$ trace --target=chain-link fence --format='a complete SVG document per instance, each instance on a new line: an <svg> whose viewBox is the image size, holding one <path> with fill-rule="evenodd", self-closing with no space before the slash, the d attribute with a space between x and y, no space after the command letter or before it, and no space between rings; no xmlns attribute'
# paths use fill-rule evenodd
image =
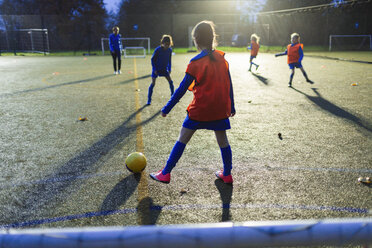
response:
<svg viewBox="0 0 372 248"><path fill-rule="evenodd" d="M261 45L276 45L284 46L290 42L290 34L296 32L300 34L302 42L307 45L329 47L329 35L368 35L372 33L372 14L370 16L371 4L344 8L322 8L303 11L298 11L252 15L222 14L147 14L126 15L114 24L119 26L122 37L132 38L139 37L148 37L151 41L151 48L158 46L163 33L172 35L175 47L192 47L191 29L198 22L204 20L212 20L216 25L216 31L218 35L218 42L220 46L247 46L251 33L257 33L261 38ZM77 19L54 15L0 15L0 52L14 52L26 50L33 51L32 46L37 46L39 51L43 52L74 51L102 51L101 38L107 38L111 32L111 27L107 23L107 17L97 16L84 16ZM369 49L368 44L356 46L362 49ZM27 29L36 31L26 31ZM22 34L21 30L25 30Z"/></svg>
<svg viewBox="0 0 372 248"><path fill-rule="evenodd" d="M299 10L291 12L281 13L263 14L259 15L257 19L256 32L261 35L263 43L269 45L287 45L290 41L290 34L296 32L300 34L302 42L308 45L329 47L329 35L368 35L372 33L372 15L370 14L372 10L372 3L367 5L365 4L336 8L330 7L307 10ZM361 48L369 50L369 44L367 43Z"/></svg>

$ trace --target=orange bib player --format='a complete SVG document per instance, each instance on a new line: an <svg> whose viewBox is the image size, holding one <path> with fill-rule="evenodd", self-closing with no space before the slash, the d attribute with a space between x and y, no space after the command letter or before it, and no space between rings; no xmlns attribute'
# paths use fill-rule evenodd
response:
<svg viewBox="0 0 372 248"><path fill-rule="evenodd" d="M195 44L200 53L191 60L186 69L186 74L182 82L166 105L162 109L162 116L165 117L184 95L189 90L193 92L194 98L187 108L187 115L182 126L179 137L170 154L165 167L157 172L149 174L151 178L157 181L169 184L171 176L171 172L182 155L187 144L197 129L205 129L214 131L221 152L223 163L223 168L214 174L225 183L232 184L233 182L231 173L232 167L232 152L227 137L226 132L230 127L229 117L235 116L235 111L232 84L228 64L224 57L224 52L220 51L214 49L216 45L214 25L211 21L202 21L195 26L192 32Z"/></svg>
<svg viewBox="0 0 372 248"><path fill-rule="evenodd" d="M259 38L256 34L252 34L251 37L251 43L248 49L251 50L250 63L249 71L251 71L252 64L256 66L256 70L258 69L259 65L253 62L253 59L257 57L260 46L259 43L260 36Z"/></svg>
<svg viewBox="0 0 372 248"><path fill-rule="evenodd" d="M288 87L292 87L292 81L294 76L295 70L295 68L299 68L303 74L306 79L306 81L312 84L314 83L308 78L308 77L301 63L304 55L303 52L303 44L300 43L300 38L299 34L295 33L294 32L291 36L291 44L288 45L286 51L282 53L275 54L276 57L279 56L287 55L287 62L291 71L290 79L288 85Z"/></svg>

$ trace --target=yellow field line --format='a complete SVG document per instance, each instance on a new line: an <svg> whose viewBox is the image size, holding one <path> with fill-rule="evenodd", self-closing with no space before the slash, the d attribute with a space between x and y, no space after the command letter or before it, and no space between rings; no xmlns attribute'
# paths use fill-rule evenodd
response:
<svg viewBox="0 0 372 248"><path fill-rule="evenodd" d="M150 207L148 187L148 176L145 168L141 173L138 186L138 203L139 201L138 210L138 216L137 221L139 225L143 225L150 224ZM144 153L143 135L141 121L141 112L139 111L140 107L139 90L138 92L139 87L137 77L138 79L137 71L136 60L134 57L134 61L135 95L135 99L136 113L137 111L136 118L136 151Z"/></svg>

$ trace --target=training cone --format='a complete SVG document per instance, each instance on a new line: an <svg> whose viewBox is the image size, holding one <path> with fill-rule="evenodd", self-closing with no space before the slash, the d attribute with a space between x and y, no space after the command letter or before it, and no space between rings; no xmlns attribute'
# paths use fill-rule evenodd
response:
<svg viewBox="0 0 372 248"><path fill-rule="evenodd" d="M126 164L127 169L133 173L139 173L145 169L147 162L147 160L143 153L139 152L134 152L130 154L129 154L125 161L125 166Z"/></svg>

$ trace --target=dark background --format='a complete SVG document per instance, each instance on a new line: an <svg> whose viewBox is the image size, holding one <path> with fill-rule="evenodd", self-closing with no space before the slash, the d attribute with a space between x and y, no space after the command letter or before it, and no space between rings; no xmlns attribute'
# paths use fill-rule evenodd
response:
<svg viewBox="0 0 372 248"><path fill-rule="evenodd" d="M289 37L291 33L296 32L300 33L302 41L307 45L322 46L328 46L329 34L347 35L356 34L372 34L372 2L368 0L351 1L319 0L285 0L215 1L203 0L199 1L187 0L180 1L170 0L122 0L118 13L107 12L104 6L103 0L55 0L2 0L0 4L0 51L17 50L21 45L21 36L13 30L33 28L38 29L48 29L48 37L51 51L80 51L101 50L101 44L100 39L109 35L113 26L117 24L123 37L151 37L151 47L159 46L158 42L163 34L169 34L173 36L175 47L189 47L189 29L198 22L205 19L214 21L216 25L216 30L219 35L219 44L225 46L231 45L231 40L234 34L240 34L240 41L238 46L246 46L250 35L255 32L261 37L261 45L278 45L283 46L289 43Z"/></svg>

